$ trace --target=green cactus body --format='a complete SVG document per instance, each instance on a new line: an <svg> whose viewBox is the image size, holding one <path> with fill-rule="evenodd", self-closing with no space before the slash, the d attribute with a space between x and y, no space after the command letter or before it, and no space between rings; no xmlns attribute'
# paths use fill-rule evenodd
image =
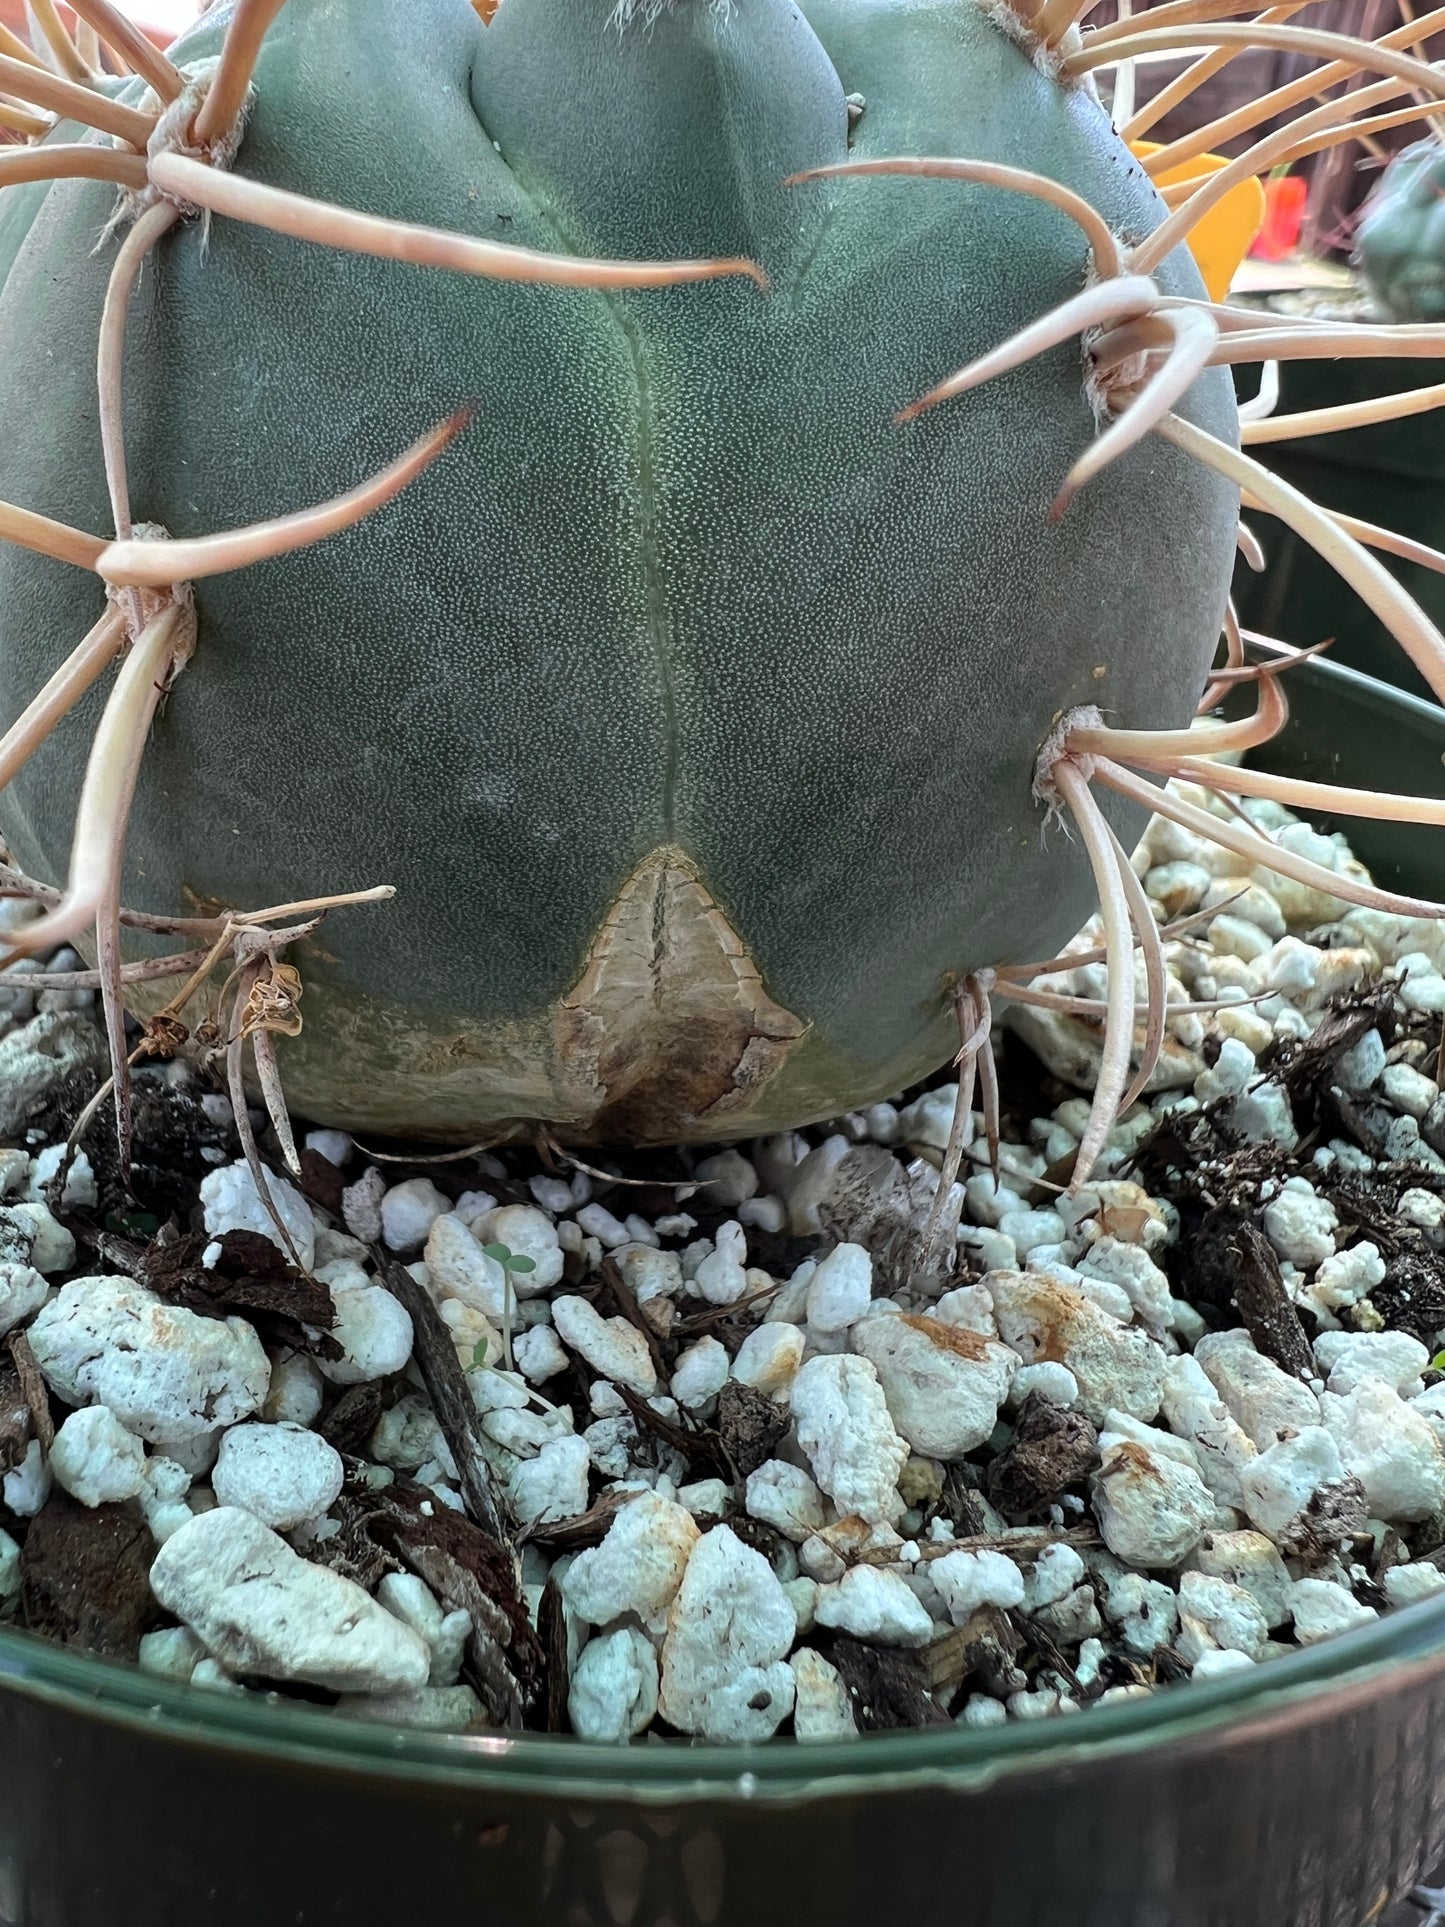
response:
<svg viewBox="0 0 1445 1927"><path fill-rule="evenodd" d="M1357 257L1372 292L1393 321L1435 323L1445 320L1445 145L1433 139L1410 146L1394 160L1372 195L1356 233Z"/></svg>
<svg viewBox="0 0 1445 1927"><path fill-rule="evenodd" d="M873 178L781 186L796 170L859 157L938 153L1025 165L1083 192L1127 239L1156 227L1162 205L1090 96L1041 72L972 0L673 0L623 19L611 0L507 0L487 28L463 0L291 0L265 44L238 172L346 205L556 251L639 257L749 255L768 272L770 293L739 279L622 296L514 286L331 253L222 220L177 231L148 268L132 309L124 401L135 513L184 536L272 515L352 485L465 400L476 422L405 496L343 537L198 587L200 646L153 732L133 821L126 899L150 907L253 905L390 881L395 904L335 916L302 951L307 1027L281 1054L290 1100L316 1119L444 1137L545 1119L577 1140L716 1138L796 1124L871 1100L934 1068L955 1046L946 991L963 973L1053 951L1093 908L1088 864L1030 794L1038 749L1060 711L1091 702L1123 726L1179 726L1192 714L1225 608L1238 493L1152 436L1090 484L1056 525L1047 510L1067 468L1096 434L1077 340L903 427L897 409L1083 285L1084 237L1051 206L981 186ZM100 532L109 527L94 397L95 336L114 240L95 247L114 198L104 186L73 183L0 201L1 496ZM13 716L100 610L94 578L14 551L0 556L0 703ZM3 800L3 826L19 859L47 878L61 871L91 703L66 723ZM1208 372L1181 412L1231 443L1238 433L1228 375ZM184 63L216 52L229 9L217 6L175 50ZM1159 275L1166 289L1201 292L1183 253ZM1126 839L1142 827L1136 810L1108 807ZM848 94L867 101L849 147Z"/></svg>

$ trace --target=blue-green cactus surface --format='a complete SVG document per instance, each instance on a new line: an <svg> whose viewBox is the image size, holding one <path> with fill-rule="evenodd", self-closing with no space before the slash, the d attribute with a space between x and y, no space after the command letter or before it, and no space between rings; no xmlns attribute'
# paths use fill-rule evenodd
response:
<svg viewBox="0 0 1445 1927"><path fill-rule="evenodd" d="M957 1046L946 992L962 973L1053 951L1094 907L1087 862L1030 795L1037 751L1059 711L1092 702L1121 725L1180 725L1192 714L1225 608L1237 492L1152 436L1090 484L1056 525L1047 512L1065 472L1096 432L1077 341L902 427L896 410L1084 284L1083 235L1052 207L982 186L872 178L783 186L801 168L915 152L1022 164L1076 188L1128 239L1157 226L1163 206L1089 94L1046 76L973 0L672 0L623 18L611 0L506 0L488 27L465 0L290 0L265 43L237 172L353 207L555 251L638 257L749 255L769 275L620 296L510 285L329 252L220 219L176 232L148 267L131 312L124 404L134 512L184 537L286 511L358 482L462 402L476 405L474 426L401 499L340 538L198 586L199 647L152 733L130 841L126 899L151 909L263 904L388 881L395 903L336 915L301 952L307 1028L281 1055L292 1105L330 1123L466 1138L540 1118L577 1141L731 1137L842 1112L931 1071ZM93 381L113 190L73 182L0 197L0 496L102 533L109 529ZM95 578L22 552L0 553L0 705L9 720L100 612ZM16 857L47 879L61 873L93 701L65 724L0 805ZM1237 434L1227 373L1202 377L1182 412L1229 441ZM183 64L217 52L230 8L216 6L173 52ZM1201 292L1183 252L1158 277L1167 289ZM1108 806L1127 837L1139 813Z"/></svg>

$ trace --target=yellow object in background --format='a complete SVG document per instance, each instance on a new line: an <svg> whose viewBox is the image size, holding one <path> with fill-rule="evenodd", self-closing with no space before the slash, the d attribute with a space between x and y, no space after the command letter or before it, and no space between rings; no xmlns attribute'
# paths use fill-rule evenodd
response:
<svg viewBox="0 0 1445 1927"><path fill-rule="evenodd" d="M1212 301L1224 301L1234 277L1265 220L1266 197L1262 183L1254 177L1238 184L1194 227L1188 243ZM1229 165L1227 157L1205 153L1153 177L1158 188L1204 179ZM1159 151L1162 143L1139 140L1132 143L1132 151L1141 159Z"/></svg>

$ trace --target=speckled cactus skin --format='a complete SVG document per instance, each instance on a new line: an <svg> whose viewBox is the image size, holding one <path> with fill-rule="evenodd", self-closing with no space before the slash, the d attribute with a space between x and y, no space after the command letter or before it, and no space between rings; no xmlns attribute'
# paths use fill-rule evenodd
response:
<svg viewBox="0 0 1445 1927"><path fill-rule="evenodd" d="M955 1046L946 989L960 973L1054 951L1094 907L1086 860L1030 797L1037 749L1061 709L1096 702L1119 724L1180 726L1192 713L1218 632L1233 558L1236 492L1153 437L1087 487L1058 526L1047 510L1066 469L1094 433L1077 342L900 428L896 409L1082 285L1084 238L1052 208L980 186L872 179L781 187L793 171L848 158L847 94L865 96L851 155L948 154L1026 165L1082 191L1126 237L1155 227L1163 209L1092 98L1046 77L972 0L681 0L619 26L612 0L506 0L489 28L463 0L291 0L266 41L238 172L351 206L550 249L646 257L748 254L766 268L770 294L740 279L621 297L512 286L331 253L220 220L168 239L133 303L124 393L134 509L179 537L282 512L349 486L468 399L474 427L392 507L323 546L199 585L200 647L152 734L131 837L126 899L149 908L268 902L390 881L395 904L336 915L302 951L307 1028L281 1055L291 1104L324 1122L462 1138L546 1119L574 1141L734 1137L838 1113L933 1070ZM109 530L94 394L95 333L115 240L96 246L112 192L71 182L0 200L0 496L101 532ZM0 554L0 707L10 720L99 612L94 579L15 551ZM67 723L0 805L16 857L46 878L61 872L92 702ZM1199 381L1182 412L1218 436L1237 437L1227 373ZM230 8L218 5L176 49L182 62L216 52ZM1165 288L1201 292L1183 252L1164 266ZM1139 815L1110 807L1127 838Z"/></svg>

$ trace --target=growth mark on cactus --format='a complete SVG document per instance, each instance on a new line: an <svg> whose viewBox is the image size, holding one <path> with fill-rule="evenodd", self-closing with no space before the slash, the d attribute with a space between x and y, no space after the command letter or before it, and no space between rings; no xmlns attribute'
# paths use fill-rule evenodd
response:
<svg viewBox="0 0 1445 1927"><path fill-rule="evenodd" d="M597 932L581 975L557 1008L556 1042L579 1115L624 1139L640 1127L648 1134L687 1134L703 1121L721 1130L757 1086L776 1077L809 1025L772 999L745 944L707 888L691 858L670 844L654 850L627 879Z"/></svg>

